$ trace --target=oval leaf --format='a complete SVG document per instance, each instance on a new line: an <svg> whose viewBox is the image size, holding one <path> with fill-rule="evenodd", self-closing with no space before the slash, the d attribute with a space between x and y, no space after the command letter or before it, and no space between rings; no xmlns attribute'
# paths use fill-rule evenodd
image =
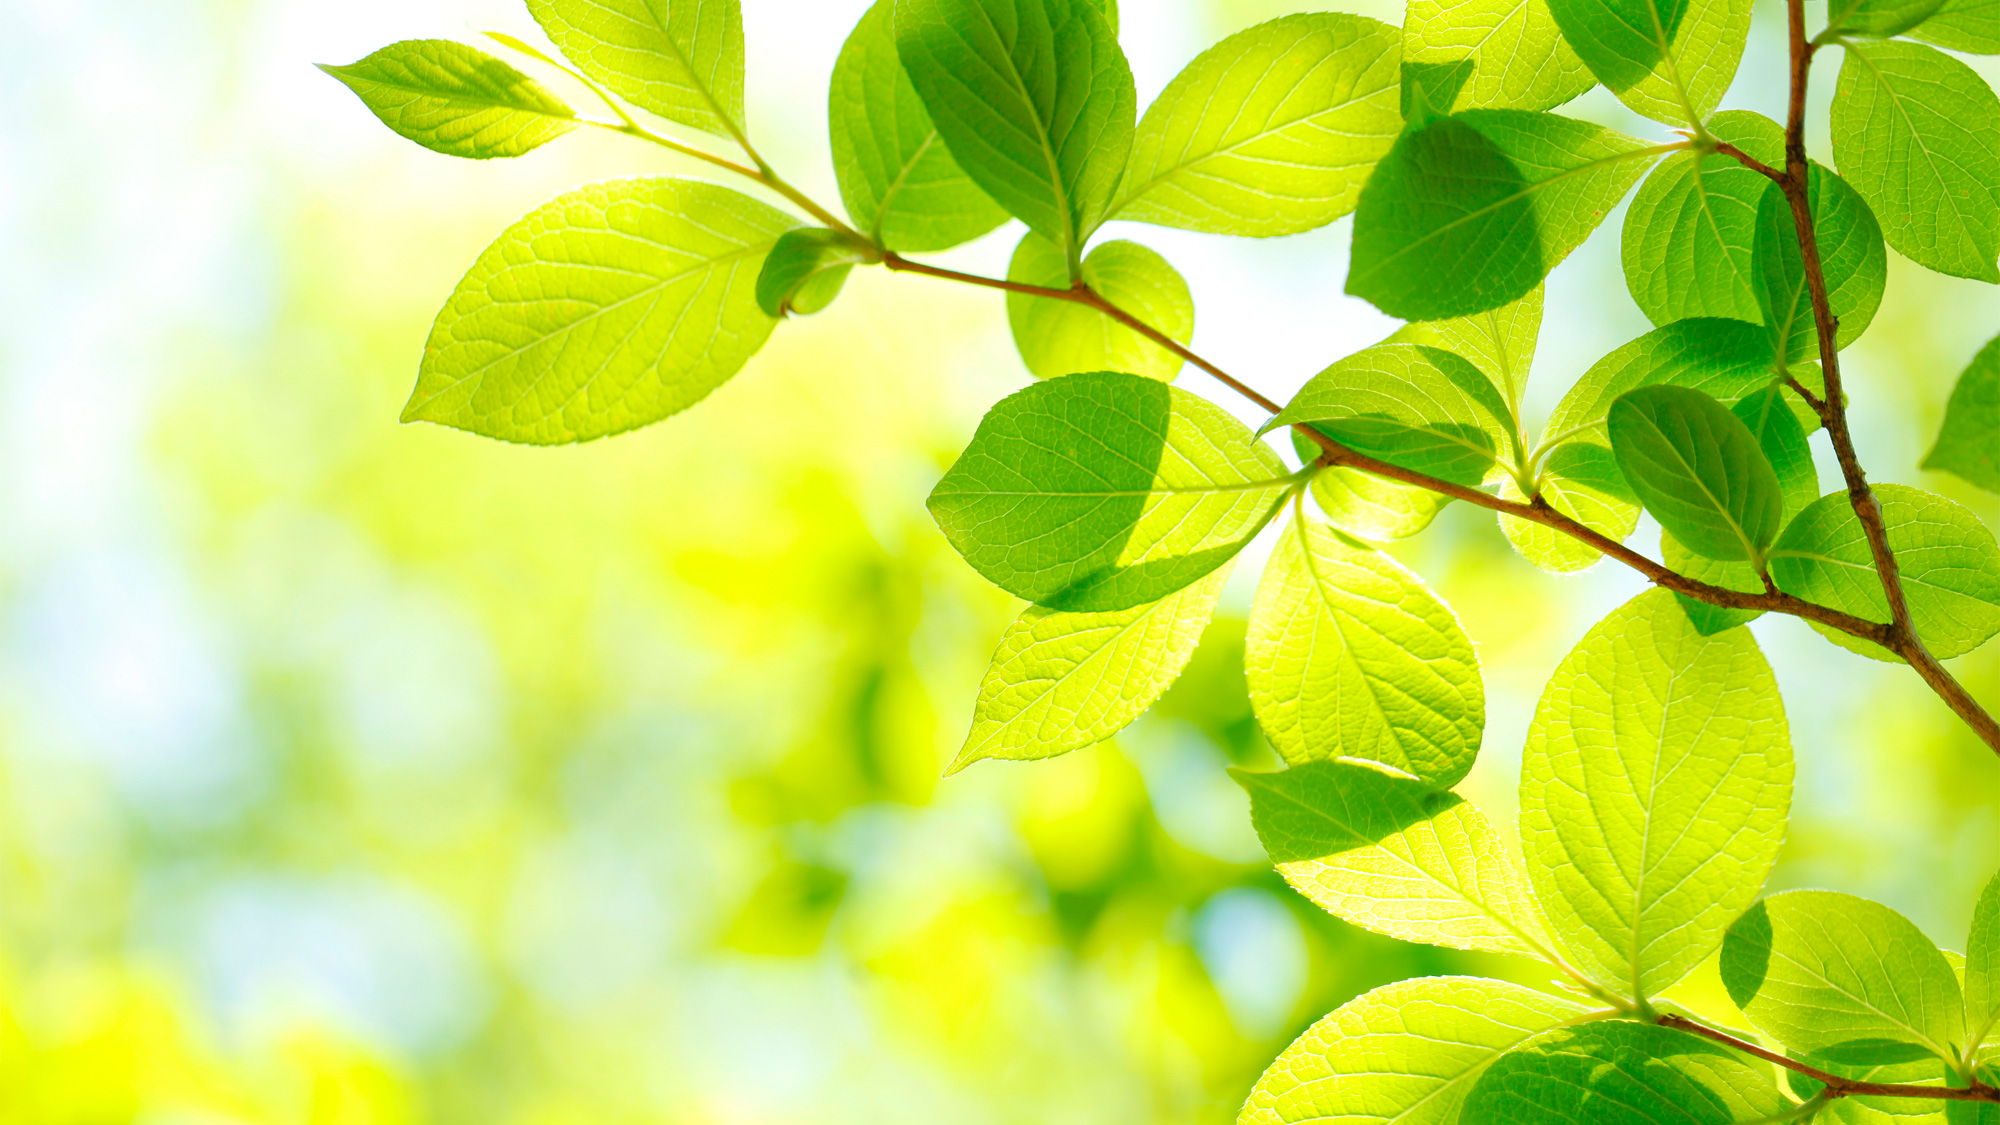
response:
<svg viewBox="0 0 2000 1125"><path fill-rule="evenodd" d="M1190 585L1228 561L1272 517L1294 482L1277 456L1223 409L1188 392L1132 374L1100 372L1064 376L1017 392L989 411L965 452L929 496L929 508L951 543L978 572L1010 592L1041 605L1073 611L1121 610L1153 601Z"/></svg>
<svg viewBox="0 0 2000 1125"><path fill-rule="evenodd" d="M1782 197L1770 180L1730 156L1687 151L1668 155L1640 187L1628 209L1622 234L1621 259L1627 283L1635 302L1656 326L1692 317L1720 317L1760 323L1765 321L1752 274L1760 204L1767 194ZM1783 128L1758 114L1733 110L1718 114L1706 125L1712 134L1773 167L1784 164Z"/></svg>
<svg viewBox="0 0 2000 1125"><path fill-rule="evenodd" d="M519 156L569 131L576 126L573 110L530 78L498 58L446 40L412 40L389 45L348 66L321 65L321 69L346 84L391 130L432 150L449 155L478 159Z"/></svg>
<svg viewBox="0 0 2000 1125"><path fill-rule="evenodd" d="M1668 385L1695 388L1728 405L1772 383L1774 375L1767 333L1754 323L1716 318L1692 318L1660 327L1614 350L1591 367L1564 396L1550 415L1542 445L1551 448L1565 442L1580 441L1609 446L1604 423L1611 404L1628 392L1645 386Z"/></svg>
<svg viewBox="0 0 2000 1125"><path fill-rule="evenodd" d="M1009 292L1006 301L1010 327L1019 352L1032 374L1045 379L1082 371L1117 370L1171 382L1185 363L1180 357L1097 310L1074 302ZM1083 262L1082 276L1095 291L1116 306L1185 345L1193 337L1195 313L1192 297L1184 280L1163 257L1143 245L1120 240L1094 246ZM1050 288L1069 289L1069 265L1056 245L1031 232L1024 237L1009 266L1008 280Z"/></svg>
<svg viewBox="0 0 2000 1125"><path fill-rule="evenodd" d="M1235 34L1201 54L1167 86L1139 124L1115 217L1211 233L1256 236L1288 235L1322 226L1351 211L1365 179L1402 129L1398 101L1398 33L1393 27L1364 17L1333 12L1285 16Z"/></svg>
<svg viewBox="0 0 2000 1125"><path fill-rule="evenodd" d="M739 0L534 0L527 0L530 12L559 49L585 73L636 106L670 120L718 135L739 138L743 135L744 43Z"/></svg>
<svg viewBox="0 0 2000 1125"><path fill-rule="evenodd" d="M1444 789L1463 778L1476 757L1485 720L1485 699L1474 649L1454 616L1415 575L1384 554L1343 540L1336 533L1307 519L1295 518L1275 549L1251 607L1245 660L1251 704L1273 748L1289 762L1332 760L1372 763Z"/></svg>
<svg viewBox="0 0 2000 1125"><path fill-rule="evenodd" d="M1747 426L1713 397L1685 387L1653 386L1629 392L1614 403L1607 417L1607 427L1621 473L1647 509L1678 542L1707 557L1722 560L1746 560L1758 566L1782 527L1783 501L1776 474Z"/></svg>
<svg viewBox="0 0 2000 1125"><path fill-rule="evenodd" d="M1780 1095L1768 1068L1754 1065L1720 1045L1680 1031L1647 1024L1620 1021L1591 1023L1550 1033L1503 1056L1478 1082L1465 1103L1462 1125L1720 1125L1777 1119L1775 1115L1795 1105Z"/></svg>
<svg viewBox="0 0 2000 1125"><path fill-rule="evenodd" d="M1886 282L1887 262L1880 226L1864 201L1845 181L1815 163L1809 168L1809 194L1814 230L1828 287L1829 308L1836 319L1836 346L1844 348L1865 332L1880 304ZM1761 200L1753 257L1753 278L1763 322L1771 329L1775 357L1782 364L1818 357L1818 333L1805 276L1793 214L1782 193L1773 188Z"/></svg>
<svg viewBox="0 0 2000 1125"><path fill-rule="evenodd" d="M767 256L756 282L756 295L759 306L769 316L778 317L789 313L810 314L824 308L837 294L852 266L867 260L867 252L834 231L818 228L790 230L780 237Z"/></svg>
<svg viewBox="0 0 2000 1125"><path fill-rule="evenodd" d="M2000 977L2000 875L1996 875L1985 887L1976 904L1966 950L1963 987L1967 1035L1965 1053L1975 1057L1987 1053L1980 1049L2000 1036Z"/></svg>
<svg viewBox="0 0 2000 1125"><path fill-rule="evenodd" d="M1543 111L1568 102L1596 85L1596 79L1561 35L1546 0L1412 0L1406 11L1402 51L1407 71L1441 96L1427 98L1432 105L1449 112L1475 108L1498 108Z"/></svg>
<svg viewBox="0 0 2000 1125"><path fill-rule="evenodd" d="M1680 979L1720 946L1727 925L1753 901L1777 856L1789 807L1793 766L1786 721L1773 674L1747 629L1702 638L1667 591L1656 589L1636 597L1594 627L1560 665L1533 715L1522 768L1521 825L1530 878L1554 936L1580 968L1635 999L1647 999Z"/></svg>
<svg viewBox="0 0 2000 1125"><path fill-rule="evenodd" d="M768 250L795 220L747 196L709 183L665 177L602 182L558 197L507 230L483 252L436 319L404 421L431 421L510 441L549 444L586 440L633 429L686 409L726 381L763 345L775 322L757 307L754 283Z"/></svg>
<svg viewBox="0 0 2000 1125"><path fill-rule="evenodd" d="M1691 126L1711 115L1733 80L1747 38L1752 8L1751 0L1550 0L1552 12L1564 35L1600 81L1633 110L1666 124Z"/></svg>
<svg viewBox="0 0 2000 1125"><path fill-rule="evenodd" d="M1408 468L1472 487L1479 486L1496 460L1511 456L1507 405L1488 378L1469 361L1448 351L1421 345L1394 343L1368 348L1336 363L1311 379L1282 411L1265 423L1264 430L1306 422L1359 452Z"/></svg>
<svg viewBox="0 0 2000 1125"><path fill-rule="evenodd" d="M2000 335L1987 343L1962 373L1951 394L1938 439L1921 466L1926 469L1946 471L1989 491L2000 492Z"/></svg>

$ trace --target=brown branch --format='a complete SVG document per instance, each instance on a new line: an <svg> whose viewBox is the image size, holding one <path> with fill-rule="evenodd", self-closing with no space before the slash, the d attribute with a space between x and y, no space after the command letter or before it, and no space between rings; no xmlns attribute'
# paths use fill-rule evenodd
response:
<svg viewBox="0 0 2000 1125"><path fill-rule="evenodd" d="M2000 1103L2000 1090L1975 1081L1969 1088L1867 1082L1836 1075L1763 1048L1731 1035L1677 1015L1661 1015L1656 1022L1660 1025L1700 1036L1821 1082L1830 1098L1869 1096Z"/></svg>
<svg viewBox="0 0 2000 1125"><path fill-rule="evenodd" d="M1991 749L2000 754L2000 725L1926 648L1914 627L1897 561L1890 543L1881 505L1868 482L1849 430L1838 352L1837 319L1832 312L1810 204L1809 167L1803 135L1809 72L1815 46L1806 39L1803 0L1787 0L1792 78L1786 129L1786 168L1776 180L1792 211L1815 322L1824 386L1823 400L1818 407L1840 465L1852 507L1863 530L1892 617L1885 646L1908 662L1934 691Z"/></svg>
<svg viewBox="0 0 2000 1125"><path fill-rule="evenodd" d="M1733 144L1718 141L1716 151L1720 154L1734 158L1747 167L1776 182L1783 183L1784 173L1752 157Z"/></svg>

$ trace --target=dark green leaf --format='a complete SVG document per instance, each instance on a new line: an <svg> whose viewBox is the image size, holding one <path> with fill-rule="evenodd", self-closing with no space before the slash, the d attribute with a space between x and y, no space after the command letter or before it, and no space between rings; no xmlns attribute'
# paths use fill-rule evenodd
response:
<svg viewBox="0 0 2000 1125"><path fill-rule="evenodd" d="M1005 221L1008 214L968 179L944 144L902 66L894 38L894 0L876 0L847 41L834 67L828 108L833 160L844 204L857 227L888 249L909 252L942 250L983 235Z"/></svg>
<svg viewBox="0 0 2000 1125"><path fill-rule="evenodd" d="M1730 156L1686 151L1668 155L1640 187L1627 213L1622 237L1622 264L1633 300L1656 326L1691 317L1722 317L1762 323L1763 315L1752 280L1753 246L1760 202L1767 193L1778 194L1770 180ZM1778 167L1785 161L1783 129L1763 116L1733 109L1716 115L1707 125L1712 134L1767 164Z"/></svg>
<svg viewBox="0 0 2000 1125"><path fill-rule="evenodd" d="M1809 202L1832 314L1837 320L1836 345L1843 348L1859 337L1870 324L1882 298L1887 273L1886 251L1877 221L1865 202L1844 180L1815 163L1809 169ZM1761 199L1756 232L1753 277L1762 320L1770 329L1778 362L1793 363L1818 356L1818 332L1804 270L1793 213L1783 194L1773 186Z"/></svg>
<svg viewBox="0 0 2000 1125"><path fill-rule="evenodd" d="M588 186L555 199L511 227L483 252L436 319L404 421L431 421L511 441L550 444L592 439L642 426L688 408L726 381L762 346L775 322L757 306L754 283L767 252L795 220L747 196L706 182L661 177L614 181Z"/></svg>
<svg viewBox="0 0 2000 1125"><path fill-rule="evenodd" d="M1831 111L1832 149L1841 172L1871 206L1888 244L1920 264L1949 275L2000 282L1995 260L2000 246L2000 99L1970 67L1932 48L1904 41L1848 41Z"/></svg>
<svg viewBox="0 0 2000 1125"><path fill-rule="evenodd" d="M1761 327L1742 321L1714 318L1691 318L1660 327L1614 350L1589 369L1555 407L1545 429L1544 448L1575 440L1608 445L1603 422L1612 402L1631 390L1654 385L1673 385L1698 389L1728 405L1771 383L1775 377L1767 335Z"/></svg>
<svg viewBox="0 0 2000 1125"><path fill-rule="evenodd" d="M348 66L324 66L320 68L349 86L378 117L396 133L440 153L477 159L520 156L576 127L572 109L527 76L501 60L461 44L443 40L409 40L387 46Z"/></svg>
<svg viewBox="0 0 2000 1125"><path fill-rule="evenodd" d="M1022 360L1037 377L1049 378L1080 371L1117 370L1171 382L1179 373L1184 363L1181 357L1098 311L1075 302L1010 292L1006 299L1009 324ZM1101 297L1185 345L1192 339L1196 312L1186 283L1163 257L1141 244L1119 240L1095 245L1083 261L1082 277ZM1031 232L1025 235L1009 265L1008 280L1050 288L1069 289L1070 271L1062 253L1049 241Z"/></svg>
<svg viewBox="0 0 2000 1125"><path fill-rule="evenodd" d="M1621 472L1646 508L1677 541L1708 558L1759 562L1782 528L1783 502L1775 472L1748 428L1714 397L1685 387L1655 386L1632 391L1614 402L1606 424Z"/></svg>
<svg viewBox="0 0 2000 1125"><path fill-rule="evenodd" d="M1633 110L1667 124L1691 126L1712 114L1735 75L1750 25L1751 0L1549 0L1552 12L1565 37L1599 79Z"/></svg>
<svg viewBox="0 0 2000 1125"><path fill-rule="evenodd" d="M1132 76L1111 24L1092 0L896 0L895 27L899 55L936 128L959 165L994 200L1060 249L1073 271L1080 266L1084 242L1108 213L1132 142L1136 110Z"/></svg>
<svg viewBox="0 0 2000 1125"><path fill-rule="evenodd" d="M1942 0L1829 0L1827 32L1831 34L1855 34L1885 37L1899 34L1923 22L1940 8Z"/></svg>
<svg viewBox="0 0 2000 1125"><path fill-rule="evenodd" d="M1441 349L1411 344L1385 344L1366 349L1334 364L1308 382L1285 408L1264 425L1264 431L1295 423L1314 423L1326 434L1360 452L1400 466L1470 486L1478 486L1497 459L1511 455L1506 405L1489 379L1467 359Z"/></svg>
<svg viewBox="0 0 2000 1125"><path fill-rule="evenodd" d="M530 11L559 49L584 72L636 106L673 121L719 135L739 138L743 133L744 44L739 0L544 0L527 0Z"/></svg>
<svg viewBox="0 0 2000 1125"><path fill-rule="evenodd" d="M1134 374L1102 372L1070 375L1036 384L1001 401L986 415L968 448L931 493L929 508L952 544L978 572L1015 595L1049 607L1079 612L1120 610L1164 597L1195 582L1231 559L1275 513L1294 482L1277 456L1223 409L1188 392Z"/></svg>
<svg viewBox="0 0 2000 1125"><path fill-rule="evenodd" d="M1548 1033L1504 1055L1487 1070L1466 1100L1462 1125L1723 1125L1767 1119L1791 1105L1779 1093L1769 1071L1719 1045L1686 1033L1652 1025L1621 1021L1589 1023Z"/></svg>
<svg viewBox="0 0 2000 1125"><path fill-rule="evenodd" d="M1397 106L1397 29L1365 17L1335 13L1309 13L1283 17L1233 35L1200 55L1166 87L1139 125L1115 217L1213 233L1258 236L1282 235L1317 228L1349 212L1376 161L1387 152L1402 125Z"/></svg>
<svg viewBox="0 0 2000 1125"><path fill-rule="evenodd" d="M781 236L768 254L756 282L756 297L761 310L775 318L790 313L806 315L819 311L835 297L852 266L867 260L867 252L836 232L818 227L790 230Z"/></svg>
<svg viewBox="0 0 2000 1125"><path fill-rule="evenodd" d="M1662 150L1601 127L1551 114L1504 110L1473 110L1431 120L1404 133L1364 187L1357 210L1347 292L1366 298L1391 315L1419 321L1463 316L1502 306L1527 294L1589 234Z"/></svg>
<svg viewBox="0 0 2000 1125"><path fill-rule="evenodd" d="M2000 492L2000 336L1987 343L1960 376L1952 392L1937 442L1923 463L1922 468L1950 472L1988 491Z"/></svg>

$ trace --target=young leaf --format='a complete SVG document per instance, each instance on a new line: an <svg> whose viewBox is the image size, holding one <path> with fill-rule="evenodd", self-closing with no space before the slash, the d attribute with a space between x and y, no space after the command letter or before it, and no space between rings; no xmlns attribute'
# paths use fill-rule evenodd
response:
<svg viewBox="0 0 2000 1125"><path fill-rule="evenodd" d="M1457 69L1462 73L1454 96L1437 108L1448 113L1476 107L1544 111L1568 102L1596 85L1596 81L1569 44L1562 39L1546 0L1412 0L1406 11L1403 42L1403 61L1416 67Z"/></svg>
<svg viewBox="0 0 2000 1125"><path fill-rule="evenodd" d="M1117 611L1080 613L1031 606L1004 632L978 695L972 729L950 773L981 759L1031 760L1060 755L1104 741L1134 721L1170 687L1187 663L1214 611L1230 567L1226 564L1192 585L1161 600Z"/></svg>
<svg viewBox="0 0 2000 1125"><path fill-rule="evenodd" d="M766 254L795 220L743 194L700 181L657 177L597 183L560 196L509 228L483 252L437 317L403 421L430 421L510 441L551 445L597 438L650 424L689 407L727 380L761 347L775 323L757 307L754 283Z"/></svg>
<svg viewBox="0 0 2000 1125"><path fill-rule="evenodd" d="M1836 345L1845 348L1867 329L1881 301L1887 274L1886 251L1879 225L1865 202L1844 180L1815 163L1809 167L1808 195L1831 311L1837 320ZM1771 329L1775 357L1782 364L1818 357L1818 334L1791 207L1775 186L1761 200L1755 240L1753 281L1763 322Z"/></svg>
<svg viewBox="0 0 2000 1125"><path fill-rule="evenodd" d="M1826 34L1853 34L1884 37L1900 34L1924 21L1939 9L1942 0L1830 0Z"/></svg>
<svg viewBox="0 0 2000 1125"><path fill-rule="evenodd" d="M2000 335L1983 347L1960 376L1951 394L1937 441L1921 466L1926 469L1950 472L1988 491L2000 492Z"/></svg>
<svg viewBox="0 0 2000 1125"><path fill-rule="evenodd" d="M1403 940L1456 948L1548 958L1549 941L1519 866L1481 812L1458 795L1363 766L1336 762L1316 762L1273 773L1232 772L1250 795L1252 820L1269 856L1289 883L1319 906L1350 923Z"/></svg>
<svg viewBox="0 0 2000 1125"><path fill-rule="evenodd" d="M1473 647L1454 616L1417 577L1385 554L1342 540L1338 534L1307 519L1294 518L1272 555L1251 607L1245 660L1251 704L1269 741L1289 763L1329 760L1372 763L1444 789L1463 778L1477 754L1485 719L1484 692Z"/></svg>
<svg viewBox="0 0 2000 1125"><path fill-rule="evenodd" d="M1006 299L1009 323L1019 352L1032 374L1045 379L1080 371L1117 370L1172 382L1185 362L1180 357L1094 309L1072 302L1011 292ZM1095 291L1119 307L1185 345L1192 338L1196 311L1185 281L1162 256L1140 244L1120 240L1094 246L1083 262L1082 275ZM1007 273L1011 281L1058 289L1070 288L1069 264L1057 246L1029 231L1018 246Z"/></svg>
<svg viewBox="0 0 2000 1125"><path fill-rule="evenodd" d="M1755 897L1776 858L1789 806L1793 755L1774 676L1747 629L1702 638L1665 590L1654 589L1632 600L1594 627L1560 665L1535 711L1524 755L1521 794L1522 837L1532 884L1555 937L1579 967L1637 999L1650 997L1683 977L1721 944L1725 928Z"/></svg>
<svg viewBox="0 0 2000 1125"><path fill-rule="evenodd" d="M1607 415L1607 428L1621 473L1645 506L1677 541L1707 557L1725 561L1745 560L1758 565L1782 527L1783 502L1776 474L1747 426L1712 396L1685 387L1653 386L1629 392L1614 403Z"/></svg>
<svg viewBox="0 0 2000 1125"><path fill-rule="evenodd" d="M1883 513L1890 546L1896 555L1915 630L1935 657L1943 659L1973 651L2000 630L2000 547L1978 516L1946 498L1895 483L1873 486ZM1872 621L1888 621L1887 602L1874 569L1872 554L1845 492L1836 492L1811 504L1786 528L1771 553L1770 574L1781 590ZM1866 655L1892 660L1880 647L1840 634L1828 633L1835 641Z"/></svg>
<svg viewBox="0 0 2000 1125"><path fill-rule="evenodd" d="M959 165L995 201L1059 248L1073 271L1080 262L1084 240L1107 215L1131 144L1136 110L1132 76L1113 29L1100 8L1088 0L896 0L895 29L899 55L936 128Z"/></svg>
<svg viewBox="0 0 2000 1125"><path fill-rule="evenodd" d="M836 232L820 228L804 228L788 231L778 239L766 258L755 285L758 305L768 316L779 317L789 312L808 315L825 307L836 296L852 266L867 260L867 252Z"/></svg>
<svg viewBox="0 0 2000 1125"><path fill-rule="evenodd" d="M1538 481L1540 495L1558 512L1620 542L1633 532L1641 508L1607 447L1574 441L1554 448L1543 461ZM1498 518L1504 535L1520 555L1535 566L1554 573L1567 573L1587 569L1602 557L1598 550L1560 531L1503 514ZM1512 479L1502 481L1502 496L1516 500L1525 499Z"/></svg>
<svg viewBox="0 0 2000 1125"><path fill-rule="evenodd" d="M1233 35L1200 55L1168 85L1140 122L1118 204L1111 209L1116 217L1212 233L1254 236L1286 235L1322 226L1351 211L1361 186L1402 127L1397 101L1398 39L1396 29L1366 17L1334 13L1309 13L1282 17Z"/></svg>
<svg viewBox="0 0 2000 1125"><path fill-rule="evenodd" d="M1427 528L1451 499L1441 494L1350 469L1330 466L1314 475L1309 492L1332 527L1363 540L1377 543L1414 536Z"/></svg>
<svg viewBox="0 0 2000 1125"><path fill-rule="evenodd" d="M1966 951L1963 986L1967 1036L1964 1053L1969 1057L1981 1054L1980 1049L1995 1038L2000 1028L2000 876L1995 876L1986 885L1976 904Z"/></svg>
<svg viewBox="0 0 2000 1125"><path fill-rule="evenodd" d="M1544 291L1539 287L1513 303L1460 318L1409 323L1382 342L1387 343L1410 343L1440 348L1466 358L1487 375L1499 391L1518 432L1518 422L1537 345L1542 318Z"/></svg>
<svg viewBox="0 0 2000 1125"><path fill-rule="evenodd" d="M1549 1033L1499 1059L1475 1085L1465 1103L1463 1125L1726 1125L1737 1122L1777 1120L1782 1109L1796 1108L1779 1094L1768 1068L1756 1066L1723 1046L1675 1029L1624 1021L1599 1021Z"/></svg>
<svg viewBox="0 0 2000 1125"><path fill-rule="evenodd" d="M1552 12L1564 35L1600 81L1633 110L1666 124L1691 126L1709 117L1733 80L1748 33L1752 6L1749 0L1550 0Z"/></svg>
<svg viewBox="0 0 2000 1125"><path fill-rule="evenodd" d="M1506 982L1472 977L1429 977L1389 983L1343 1005L1313 1025L1270 1065L1252 1090L1236 1125L1289 1125L1392 1122L1396 1125L1455 1125L1467 1093L1492 1062L1535 1035L1592 1015L1575 1002Z"/></svg>
<svg viewBox="0 0 2000 1125"><path fill-rule="evenodd" d="M1635 302L1656 326L1692 317L1719 317L1762 323L1763 315L1752 280L1753 242L1757 231L1760 201L1768 194L1782 197L1767 178L1727 154L1670 153L1640 187L1627 212L1621 243L1623 271ZM1758 114L1732 109L1718 114L1706 124L1711 133L1776 168L1784 163L1783 128Z"/></svg>
<svg viewBox="0 0 2000 1125"><path fill-rule="evenodd" d="M571 108L521 72L501 60L461 44L443 40L410 40L389 45L348 66L321 65L321 69L350 87L382 122L401 136L442 154L478 159L519 156L571 130L576 124Z"/></svg>
<svg viewBox="0 0 2000 1125"><path fill-rule="evenodd" d="M1949 49L1982 54L2000 53L2000 0L1945 0L1944 4L1932 15L1910 32L1912 36Z"/></svg>
<svg viewBox="0 0 2000 1125"><path fill-rule="evenodd" d="M1732 999L1757 1026L1793 1049L1849 1063L1899 1062L1928 1052L1949 1061L1964 1032L1960 990L1948 961L1921 931L1901 915L1879 903L1831 891L1792 891L1768 897L1731 926L1722 950L1721 975Z"/></svg>
<svg viewBox="0 0 2000 1125"><path fill-rule="evenodd" d="M952 157L904 70L894 39L894 0L877 0L856 26L834 65L828 106L833 162L843 201L855 225L888 249L907 252L940 251L978 237L1006 221L1007 213L972 182Z"/></svg>
<svg viewBox="0 0 2000 1125"><path fill-rule="evenodd" d="M1310 380L1283 410L1264 425L1264 431L1296 423L1313 423L1323 432L1359 452L1405 467L1475 488L1496 460L1511 454L1509 411L1492 382L1471 362L1455 354L1427 346L1397 343L1373 346L1337 362Z"/></svg>
<svg viewBox="0 0 2000 1125"><path fill-rule="evenodd" d="M744 44L739 0L527 0L530 12L561 51L589 76L640 108L683 125L735 139L743 135Z"/></svg>
<svg viewBox="0 0 2000 1125"><path fill-rule="evenodd" d="M1574 440L1609 445L1603 422L1612 403L1630 391L1644 386L1669 385L1698 389L1728 405L1769 384L1775 378L1767 333L1756 324L1717 318L1691 318L1660 327L1616 349L1594 364L1560 400L1545 427L1544 447Z"/></svg>
<svg viewBox="0 0 2000 1125"><path fill-rule="evenodd" d="M2000 283L1994 259L2000 251L2000 199L1993 186L2000 181L2000 100L1972 68L1932 48L1902 41L1848 41L1831 110L1832 147L1839 170L1871 206L1888 244L1917 263L1950 275Z"/></svg>
<svg viewBox="0 0 2000 1125"><path fill-rule="evenodd" d="M1367 299L1391 315L1419 321L1465 316L1509 303L1527 294L1584 239L1644 172L1648 161L1662 151L1605 128L1551 114L1503 110L1472 110L1414 125L1400 136L1363 189L1357 210L1347 292Z"/></svg>
<svg viewBox="0 0 2000 1125"><path fill-rule="evenodd" d="M1268 522L1294 483L1279 458L1227 411L1195 395L1134 374L1099 372L1070 375L1031 386L998 403L982 421L971 443L930 495L929 508L950 542L978 572L1013 594L1044 606L1078 612L1128 609L1183 589L1226 562Z"/></svg>

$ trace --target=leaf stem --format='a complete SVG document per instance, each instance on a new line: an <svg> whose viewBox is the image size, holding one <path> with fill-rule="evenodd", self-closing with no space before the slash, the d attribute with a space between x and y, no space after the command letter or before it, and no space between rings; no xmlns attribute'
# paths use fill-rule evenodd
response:
<svg viewBox="0 0 2000 1125"><path fill-rule="evenodd" d="M1820 1082L1825 1088L1821 1096L1829 1100L1853 1096L1869 1096L2000 1103L2000 1090L1976 1081L1965 1087L1954 1087L1877 1083L1843 1077L1765 1049L1737 1037L1681 1016L1668 1014L1659 1016L1655 1022L1659 1025L1701 1036Z"/></svg>

